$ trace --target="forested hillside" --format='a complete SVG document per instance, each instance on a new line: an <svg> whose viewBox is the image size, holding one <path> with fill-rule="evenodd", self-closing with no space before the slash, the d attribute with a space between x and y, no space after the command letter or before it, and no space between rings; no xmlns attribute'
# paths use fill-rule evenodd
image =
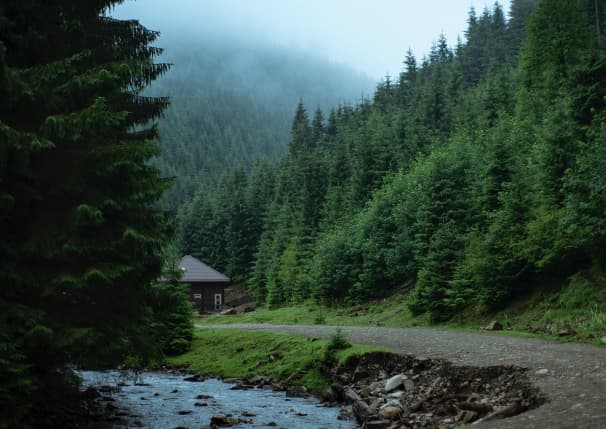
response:
<svg viewBox="0 0 606 429"><path fill-rule="evenodd" d="M414 284L409 306L415 314L428 313L434 321L445 320L471 306L499 308L547 274L560 280L589 267L604 267L606 228L606 106L606 56L603 31L606 0L514 0L508 15L497 5L480 13L471 10L465 39L452 47L442 35L422 60L408 53L402 73L381 83L371 100L321 111L300 103L292 121L289 151L276 167L262 163L249 174L238 169L227 173L213 192L199 194L181 218L182 251L202 258L244 284L271 306L295 303L312 298L322 303L351 303L387 295L402 284Z"/></svg>
<svg viewBox="0 0 606 429"><path fill-rule="evenodd" d="M234 38L214 36L191 35L189 44L183 45L181 34L179 40L163 39L162 44L166 52L161 60L173 64L171 71L153 84L149 91L150 95L170 97L171 102L159 124L160 143L162 151L156 163L165 176L175 177L175 183L163 196L163 207L175 211L183 201L190 201L198 188L213 188L227 169L241 167L247 172L259 158L275 163L285 155L289 140L289 127L298 99L302 98L311 106L325 108L343 103L352 104L373 92L374 84L370 79L344 66L337 65L307 53Z"/></svg>

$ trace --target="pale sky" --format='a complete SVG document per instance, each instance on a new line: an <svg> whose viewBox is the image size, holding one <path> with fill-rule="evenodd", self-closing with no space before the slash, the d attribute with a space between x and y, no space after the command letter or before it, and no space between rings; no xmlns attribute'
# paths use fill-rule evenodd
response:
<svg viewBox="0 0 606 429"><path fill-rule="evenodd" d="M147 27L161 32L166 38L174 40L193 33L199 33L201 37L228 37L264 41L302 50L315 52L337 63L345 63L377 80L388 74L395 77L402 69L402 62L406 51L410 46L419 60L428 53L432 44L443 31L452 47L456 44L457 36L463 36L470 7L474 7L478 16L487 5L491 8L494 2L483 0L171 0L127 0L110 14L119 18L136 18ZM499 0L507 16L511 0ZM162 47L161 41L155 45Z"/></svg>

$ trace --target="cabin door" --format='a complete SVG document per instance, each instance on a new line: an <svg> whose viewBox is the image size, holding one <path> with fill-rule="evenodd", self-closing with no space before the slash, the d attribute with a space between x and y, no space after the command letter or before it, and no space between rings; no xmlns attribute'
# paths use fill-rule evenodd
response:
<svg viewBox="0 0 606 429"><path fill-rule="evenodd" d="M215 310L220 310L222 307L222 295L220 294L214 294L214 298Z"/></svg>

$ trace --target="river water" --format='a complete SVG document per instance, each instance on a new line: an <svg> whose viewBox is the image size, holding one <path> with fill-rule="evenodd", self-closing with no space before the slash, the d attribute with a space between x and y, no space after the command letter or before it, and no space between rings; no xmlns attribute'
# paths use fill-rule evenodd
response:
<svg viewBox="0 0 606 429"><path fill-rule="evenodd" d="M231 390L234 385L214 379L198 382L185 381L186 376L153 372L145 372L130 376L118 371L80 371L84 388L91 386L101 390L103 396L100 400L102 404L112 410L117 420L108 427L119 428L142 427L152 429L162 429L187 428L191 429L208 428L213 415L221 414L241 421L230 427L239 428L338 428L347 429L360 427L354 422L337 420L339 409L324 406L317 398L298 398L286 397L285 393L259 388L243 390ZM112 393L105 393L111 389Z"/></svg>

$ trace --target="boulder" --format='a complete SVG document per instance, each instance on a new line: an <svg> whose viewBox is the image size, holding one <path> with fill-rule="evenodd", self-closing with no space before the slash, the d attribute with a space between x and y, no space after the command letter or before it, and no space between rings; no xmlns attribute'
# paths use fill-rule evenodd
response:
<svg viewBox="0 0 606 429"><path fill-rule="evenodd" d="M405 378L402 374L398 374L386 380L385 386L384 388L386 392L390 392L398 388L403 382Z"/></svg>
<svg viewBox="0 0 606 429"><path fill-rule="evenodd" d="M602 336L601 338L601 342L602 344L606 344L606 336Z"/></svg>

